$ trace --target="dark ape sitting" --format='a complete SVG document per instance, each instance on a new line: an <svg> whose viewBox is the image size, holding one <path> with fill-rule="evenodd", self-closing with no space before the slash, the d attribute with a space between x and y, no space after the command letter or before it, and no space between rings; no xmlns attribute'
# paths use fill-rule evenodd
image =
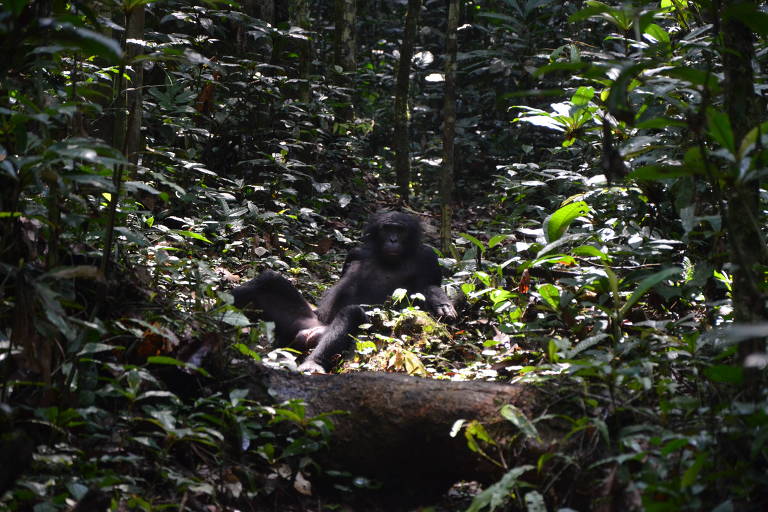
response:
<svg viewBox="0 0 768 512"><path fill-rule="evenodd" d="M363 232L363 244L349 252L343 267L341 279L324 294L315 312L296 288L285 278L271 270L264 271L257 277L233 290L234 304L238 308L261 310L263 319L275 322L276 338L278 346L289 346L305 353L314 348L298 370L316 372L327 371L332 364L333 356L342 352L348 344L352 332L367 319L360 304L382 304L398 288L407 289L409 293L421 293L430 312L441 318L456 318L456 312L451 302L440 286L442 278L436 255L432 249L422 244L420 222L415 216L399 212L381 212L372 216Z"/></svg>

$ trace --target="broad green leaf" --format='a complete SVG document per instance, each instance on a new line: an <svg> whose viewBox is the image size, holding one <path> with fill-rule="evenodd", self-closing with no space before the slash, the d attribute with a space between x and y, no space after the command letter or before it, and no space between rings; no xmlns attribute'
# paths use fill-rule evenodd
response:
<svg viewBox="0 0 768 512"><path fill-rule="evenodd" d="M222 322L235 327L245 327L251 324L251 321L242 313L238 311L228 309L223 312L221 319Z"/></svg>
<svg viewBox="0 0 768 512"><path fill-rule="evenodd" d="M576 91L571 98L571 102L572 102L574 106L585 106L591 101L594 96L594 90L592 87L580 86Z"/></svg>
<svg viewBox="0 0 768 512"><path fill-rule="evenodd" d="M738 157L743 158L751 146L756 143L759 137L764 137L768 132L768 122L764 122L750 130L743 138L740 145Z"/></svg>
<svg viewBox="0 0 768 512"><path fill-rule="evenodd" d="M122 56L122 50L118 42L102 34L89 29L73 25L72 23L64 22L50 18L45 18L40 21L40 27L51 29L51 42L69 46L73 46L77 48L87 55L96 55L103 58L109 63L116 63Z"/></svg>
<svg viewBox="0 0 768 512"><path fill-rule="evenodd" d="M665 444L663 448L661 449L661 453L663 456L667 456L681 449L691 445L691 441L687 438L682 438L678 439L675 439Z"/></svg>
<svg viewBox="0 0 768 512"><path fill-rule="evenodd" d="M620 317L623 319L631 307L635 305L644 294L655 286L671 277L682 273L682 269L678 267L670 267L657 272L647 277L640 282L635 290L627 301L620 310Z"/></svg>
<svg viewBox="0 0 768 512"><path fill-rule="evenodd" d="M702 467L703 467L709 456L707 452L698 453L694 462L684 473L680 485L684 490L694 484Z"/></svg>
<svg viewBox="0 0 768 512"><path fill-rule="evenodd" d="M82 356L84 355L98 353L111 351L116 349L117 347L108 344L91 342L86 344L78 353L78 356Z"/></svg>
<svg viewBox="0 0 768 512"><path fill-rule="evenodd" d="M694 68L678 66L670 69L664 70L661 74L689 82L692 86L704 87L714 93L720 92L721 88L716 75L710 72Z"/></svg>
<svg viewBox="0 0 768 512"><path fill-rule="evenodd" d="M506 404L501 407L500 412L501 416L508 420L520 430L524 434L528 437L537 439L539 438L539 434L535 426L518 407L508 404Z"/></svg>
<svg viewBox="0 0 768 512"><path fill-rule="evenodd" d="M183 367L181 368L188 366L184 362L174 358L166 356L151 356L147 358L147 362L152 364L173 365L171 366Z"/></svg>
<svg viewBox="0 0 768 512"><path fill-rule="evenodd" d="M178 234L185 237L196 239L210 244L213 243L201 234L189 231L183 230L173 230Z"/></svg>
<svg viewBox="0 0 768 512"><path fill-rule="evenodd" d="M670 126L679 127L686 127L687 123L683 121L676 119L665 117L655 117L641 121L636 124L636 128L641 130L654 129L662 129Z"/></svg>
<svg viewBox="0 0 768 512"><path fill-rule="evenodd" d="M589 245L583 245L577 247L572 250L572 254L579 256L592 257L597 257L604 261L610 261L610 256L606 254L597 248L593 246Z"/></svg>
<svg viewBox="0 0 768 512"><path fill-rule="evenodd" d="M706 377L714 382L718 382L722 383L740 385L743 380L743 371L741 367L728 365L714 365L703 370Z"/></svg>
<svg viewBox="0 0 768 512"><path fill-rule="evenodd" d="M469 234L465 233L459 233L459 237L463 238L469 241L479 249L481 253L485 253L485 245L480 240L473 236Z"/></svg>
<svg viewBox="0 0 768 512"><path fill-rule="evenodd" d="M658 25L651 23L645 29L644 33L649 35L658 42L668 44L670 43L670 38L668 32Z"/></svg>
<svg viewBox="0 0 768 512"><path fill-rule="evenodd" d="M396 304L404 300L407 295L407 290L403 288L399 288L394 290L392 294L393 302Z"/></svg>
<svg viewBox="0 0 768 512"><path fill-rule="evenodd" d="M544 230L547 236L547 241L552 242L560 238L565 232L572 221L578 217L588 214L591 210L587 203L583 201L576 202L567 204L556 211L545 219L544 224Z"/></svg>
<svg viewBox="0 0 768 512"><path fill-rule="evenodd" d="M258 362L261 361L261 355L253 350L245 344L241 343L237 343L232 346L242 354Z"/></svg>
<svg viewBox="0 0 768 512"><path fill-rule="evenodd" d="M716 141L734 155L736 154L736 149L733 132L731 126L730 120L726 114L710 107L707 110L707 122L708 134Z"/></svg>
<svg viewBox="0 0 768 512"><path fill-rule="evenodd" d="M537 287L537 291L541 297L552 309L557 310L559 309L560 290L552 284L548 283Z"/></svg>
<svg viewBox="0 0 768 512"><path fill-rule="evenodd" d="M629 66L623 69L610 87L610 91L606 101L606 105L610 113L618 119L629 123L634 121L634 113L631 108L628 97L628 92L635 88L639 84L635 78L640 72L650 65L650 62Z"/></svg>
<svg viewBox="0 0 768 512"><path fill-rule="evenodd" d="M466 512L479 512L487 507L492 511L504 504L509 498L510 494L518 485L519 478L525 473L534 469L533 465L526 465L516 467L507 472L498 482L490 486L475 497L472 503Z"/></svg>
<svg viewBox="0 0 768 512"><path fill-rule="evenodd" d="M501 234L493 237L489 240L488 244L488 248L492 248L508 238L510 236L508 235Z"/></svg>

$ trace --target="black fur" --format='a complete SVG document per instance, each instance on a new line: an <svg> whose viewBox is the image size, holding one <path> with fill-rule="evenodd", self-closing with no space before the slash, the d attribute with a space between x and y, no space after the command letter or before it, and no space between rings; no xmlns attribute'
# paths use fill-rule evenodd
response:
<svg viewBox="0 0 768 512"><path fill-rule="evenodd" d="M288 280L271 270L264 271L260 276L233 290L236 306L242 308L248 306L261 311L263 319L275 322L277 342L281 346L291 346L304 352L314 348L299 369L313 371L328 370L332 364L333 356L342 352L346 347L353 332L366 318L360 304L382 304L398 288L425 295L427 309L439 317L455 318L457 312L440 286L442 277L435 252L421 242L422 233L418 218L401 212L381 212L372 216L363 233L363 244L349 252L345 261L340 280L324 294L316 311L312 311L308 303Z"/></svg>

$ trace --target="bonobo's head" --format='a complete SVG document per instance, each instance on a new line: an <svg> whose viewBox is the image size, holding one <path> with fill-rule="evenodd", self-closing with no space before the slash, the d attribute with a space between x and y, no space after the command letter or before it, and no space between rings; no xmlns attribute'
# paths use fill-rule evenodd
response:
<svg viewBox="0 0 768 512"><path fill-rule="evenodd" d="M388 263L397 263L414 251L420 246L421 238L421 228L419 220L415 217L406 213L390 211L382 211L372 215L363 233L365 242L375 253L378 259Z"/></svg>

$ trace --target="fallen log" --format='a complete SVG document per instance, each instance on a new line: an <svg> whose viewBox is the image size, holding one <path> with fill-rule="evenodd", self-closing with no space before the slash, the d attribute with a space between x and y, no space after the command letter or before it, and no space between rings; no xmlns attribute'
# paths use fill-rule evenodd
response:
<svg viewBox="0 0 768 512"><path fill-rule="evenodd" d="M551 400L546 398L541 390L531 385L511 385L483 382L458 382L434 380L387 373L359 373L336 375L308 375L278 370L260 365L253 367L251 389L253 397L262 403L277 403L290 399L303 399L309 415L342 410L350 413L332 416L335 426L328 450L320 461L325 469L335 468L382 482L384 495L398 495L406 503L427 500L442 493L458 481L496 482L507 470L469 449L463 432L451 437L451 430L457 420L475 420L481 423L497 443L488 453L498 460L504 460L508 468L526 464L535 465L541 455L556 446L561 434L555 431L542 431L540 424L538 437L525 435L514 425L499 414L500 407L508 403L523 412L528 419L536 418Z"/></svg>

